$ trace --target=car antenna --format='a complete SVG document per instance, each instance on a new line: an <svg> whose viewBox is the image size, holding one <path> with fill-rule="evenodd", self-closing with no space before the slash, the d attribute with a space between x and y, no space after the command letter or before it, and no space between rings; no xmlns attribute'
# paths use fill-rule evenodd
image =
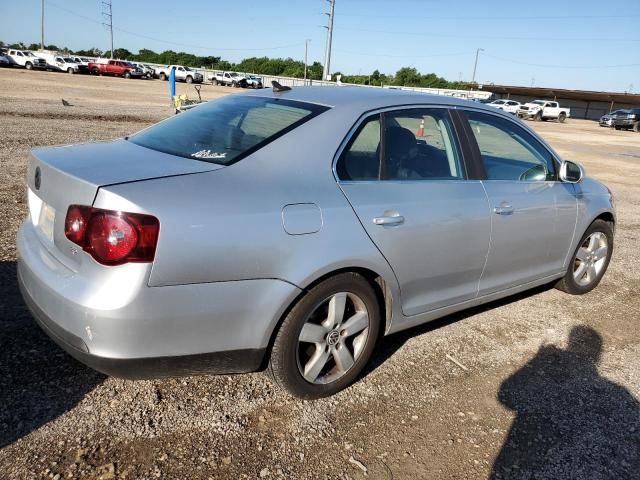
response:
<svg viewBox="0 0 640 480"><path fill-rule="evenodd" d="M282 85L278 82L274 80L271 82L273 87L273 92L277 93L291 90L291 87Z"/></svg>

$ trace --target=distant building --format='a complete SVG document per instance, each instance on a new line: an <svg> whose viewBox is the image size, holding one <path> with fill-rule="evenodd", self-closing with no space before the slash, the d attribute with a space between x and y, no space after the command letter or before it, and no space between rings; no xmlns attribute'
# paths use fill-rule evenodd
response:
<svg viewBox="0 0 640 480"><path fill-rule="evenodd" d="M481 90L490 92L497 98L507 98L522 102L538 99L557 101L563 106L571 108L571 118L593 119L597 120L604 114L614 110L636 107L640 106L640 94L573 90L555 88L529 87L486 84L480 87Z"/></svg>

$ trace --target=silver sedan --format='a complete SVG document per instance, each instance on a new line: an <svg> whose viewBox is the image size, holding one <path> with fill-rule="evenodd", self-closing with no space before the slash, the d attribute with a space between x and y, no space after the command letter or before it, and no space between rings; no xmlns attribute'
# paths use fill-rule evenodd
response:
<svg viewBox="0 0 640 480"><path fill-rule="evenodd" d="M297 397L316 398L336 393L357 379L382 336L549 282L572 294L585 294L597 285L606 271L613 249L615 215L611 191L586 175L578 164L564 160L520 120L491 107L452 98L379 89L308 87L235 95L210 102L123 139L108 142L34 149L27 170L29 216L18 231L18 275L22 293L37 322L62 348L81 361L107 374L132 378L205 373L234 373L268 369L276 383Z"/></svg>

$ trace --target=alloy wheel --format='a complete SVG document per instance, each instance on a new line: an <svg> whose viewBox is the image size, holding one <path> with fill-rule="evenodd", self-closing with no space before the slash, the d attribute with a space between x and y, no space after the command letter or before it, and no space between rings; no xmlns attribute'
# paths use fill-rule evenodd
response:
<svg viewBox="0 0 640 480"><path fill-rule="evenodd" d="M363 300L352 292L337 292L319 303L307 318L302 328L298 339L297 358L299 371L307 382L315 384L325 384L334 382L344 376L354 365L362 354L368 338L370 326L369 314Z"/></svg>
<svg viewBox="0 0 640 480"><path fill-rule="evenodd" d="M602 232L594 232L585 239L581 246L577 250L574 261L573 274L575 282L580 286L586 286L597 280L605 265L608 253L608 243L607 236Z"/></svg>

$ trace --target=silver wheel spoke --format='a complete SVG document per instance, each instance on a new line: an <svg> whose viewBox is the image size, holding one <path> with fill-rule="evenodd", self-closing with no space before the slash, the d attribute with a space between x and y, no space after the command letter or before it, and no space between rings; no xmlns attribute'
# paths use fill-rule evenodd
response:
<svg viewBox="0 0 640 480"><path fill-rule="evenodd" d="M574 278L577 280L581 280L586 270L586 263L582 262L575 271L574 274Z"/></svg>
<svg viewBox="0 0 640 480"><path fill-rule="evenodd" d="M368 327L369 321L368 317L367 312L357 312L346 321L342 326L341 334L344 331L343 335L348 337L357 333L363 330Z"/></svg>
<svg viewBox="0 0 640 480"><path fill-rule="evenodd" d="M324 326L311 323L306 323L303 327L300 334L299 341L303 342L312 343L323 343L325 338L328 331Z"/></svg>
<svg viewBox="0 0 640 480"><path fill-rule="evenodd" d="M304 377L308 382L314 383L318 377L322 369L326 364L330 356L330 352L323 346L318 346L312 357L308 361L304 368Z"/></svg>
<svg viewBox="0 0 640 480"><path fill-rule="evenodd" d="M327 321L325 322L325 326L330 329L334 328L338 325L342 323L343 318L346 304L347 294L343 292L334 295L329 302L328 315Z"/></svg>
<svg viewBox="0 0 640 480"><path fill-rule="evenodd" d="M607 253L607 248L606 246L602 246L604 247L597 248L594 253L597 261L598 260L599 260L606 257Z"/></svg>
<svg viewBox="0 0 640 480"><path fill-rule="evenodd" d="M587 273L587 278L589 282L593 281L596 278L597 274L596 268L594 265L590 265L588 268Z"/></svg>
<svg viewBox="0 0 640 480"><path fill-rule="evenodd" d="M354 359L352 355L344 344L339 348L334 349L333 354L334 359L338 368L342 372L346 372L354 363Z"/></svg>
<svg viewBox="0 0 640 480"><path fill-rule="evenodd" d="M589 239L589 244L588 242L587 250L590 252L595 252L593 251L597 248L598 242L598 236L594 233Z"/></svg>
<svg viewBox="0 0 640 480"><path fill-rule="evenodd" d="M576 254L576 258L584 262L587 258L589 254L589 253L585 248L581 247L582 248L579 248Z"/></svg>

